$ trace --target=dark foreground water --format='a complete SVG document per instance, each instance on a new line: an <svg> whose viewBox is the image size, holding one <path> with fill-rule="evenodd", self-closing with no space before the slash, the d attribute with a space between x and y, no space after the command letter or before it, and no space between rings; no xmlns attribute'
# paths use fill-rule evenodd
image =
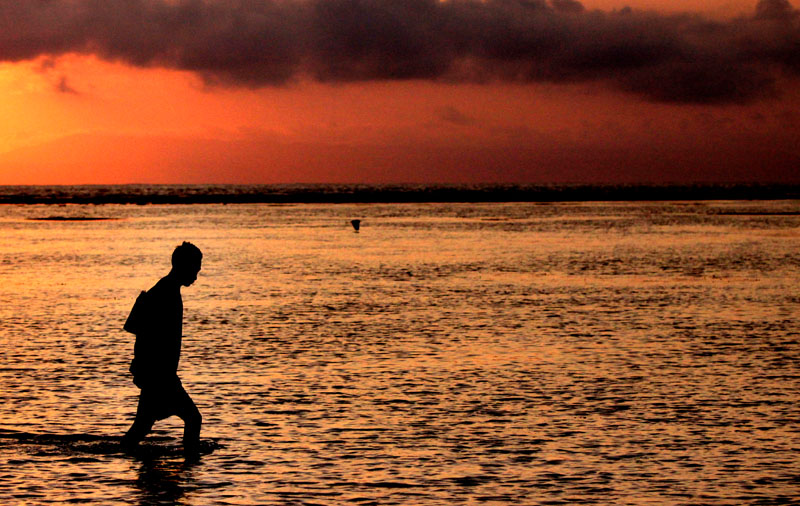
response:
<svg viewBox="0 0 800 506"><path fill-rule="evenodd" d="M187 205L177 206L0 205L0 504L53 504L62 503L223 505L680 504L788 504L800 497L800 201L554 204ZM181 378L203 413L206 455L187 463L180 453L181 424L177 418L162 422L137 456L119 454L115 441L133 417L137 392L126 372L134 340L120 329L135 296L167 272L172 247L189 239L205 250L205 266L196 285L184 290L185 318ZM348 224L353 217L364 220L359 234Z"/></svg>

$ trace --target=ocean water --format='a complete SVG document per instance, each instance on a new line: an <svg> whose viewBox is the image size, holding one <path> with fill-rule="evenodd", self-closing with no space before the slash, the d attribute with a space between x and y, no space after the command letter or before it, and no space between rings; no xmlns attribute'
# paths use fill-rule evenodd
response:
<svg viewBox="0 0 800 506"><path fill-rule="evenodd" d="M796 504L800 490L800 201L704 201L700 202L446 204L2 205L0 216L0 504L358 505L655 504ZM132 421L138 393L127 372L134 338L120 329L136 296L168 271L171 250L188 239L205 251L204 266L196 285L184 289L184 337L180 376L204 416L203 440L210 453L186 462L180 451L181 421L161 421L136 456L118 452L117 439ZM363 220L358 234L348 223L354 217Z"/></svg>

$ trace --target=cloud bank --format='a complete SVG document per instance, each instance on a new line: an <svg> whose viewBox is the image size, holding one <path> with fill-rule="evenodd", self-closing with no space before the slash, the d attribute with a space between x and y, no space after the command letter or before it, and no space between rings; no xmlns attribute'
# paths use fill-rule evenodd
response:
<svg viewBox="0 0 800 506"><path fill-rule="evenodd" d="M93 54L104 59L145 67L161 67L195 72L212 85L257 87L282 84L304 77L326 82L345 81L420 79L459 82L547 82L562 83L604 81L653 101L684 103L726 103L751 101L772 93L778 77L800 75L800 16L787 0L759 0L751 17L716 22L695 14L669 15L625 9L609 12L587 10L575 0L223 0L29 0L21 2L0 1L0 61L13 62L72 53Z"/></svg>

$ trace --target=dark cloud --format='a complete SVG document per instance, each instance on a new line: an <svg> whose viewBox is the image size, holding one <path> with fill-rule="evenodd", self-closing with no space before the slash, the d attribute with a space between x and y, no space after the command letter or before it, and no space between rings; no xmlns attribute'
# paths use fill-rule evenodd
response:
<svg viewBox="0 0 800 506"><path fill-rule="evenodd" d="M567 12L572 12L576 13L584 11L584 6L579 2L575 0L551 0L552 6L556 11Z"/></svg>
<svg viewBox="0 0 800 506"><path fill-rule="evenodd" d="M456 125L462 126L466 126L474 124L477 121L472 117L466 114L454 107L450 106L439 109L438 116L442 121Z"/></svg>
<svg viewBox="0 0 800 506"><path fill-rule="evenodd" d="M575 0L256 0L29 0L22 2L0 2L0 61L20 61L39 57L54 58L66 53L91 53L105 59L140 66L157 66L196 72L211 84L254 87L284 83L301 76L323 81L418 79L461 81L576 82L602 80L652 100L685 103L745 102L771 93L776 74L800 74L800 17L787 0L759 0L752 16L728 21L712 21L696 15L663 15L627 9L619 12L587 11Z"/></svg>
<svg viewBox="0 0 800 506"><path fill-rule="evenodd" d="M61 76L56 84L55 88L58 92L68 94L73 94L77 95L79 93L70 85L66 76Z"/></svg>

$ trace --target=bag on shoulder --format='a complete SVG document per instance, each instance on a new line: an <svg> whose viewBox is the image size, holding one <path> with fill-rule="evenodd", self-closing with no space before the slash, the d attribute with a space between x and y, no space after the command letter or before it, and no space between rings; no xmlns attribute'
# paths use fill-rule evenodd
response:
<svg viewBox="0 0 800 506"><path fill-rule="evenodd" d="M137 335L144 332L147 327L149 317L148 304L149 299L146 291L142 291L138 296L124 325L123 329L128 332Z"/></svg>
<svg viewBox="0 0 800 506"><path fill-rule="evenodd" d="M124 331L137 335L137 344L139 340L139 335L145 334L152 316L150 313L149 302L149 297L146 291L142 291L138 296L123 327ZM131 362L129 370L133 377L134 384L139 388L143 388L142 377L139 365L135 357Z"/></svg>

